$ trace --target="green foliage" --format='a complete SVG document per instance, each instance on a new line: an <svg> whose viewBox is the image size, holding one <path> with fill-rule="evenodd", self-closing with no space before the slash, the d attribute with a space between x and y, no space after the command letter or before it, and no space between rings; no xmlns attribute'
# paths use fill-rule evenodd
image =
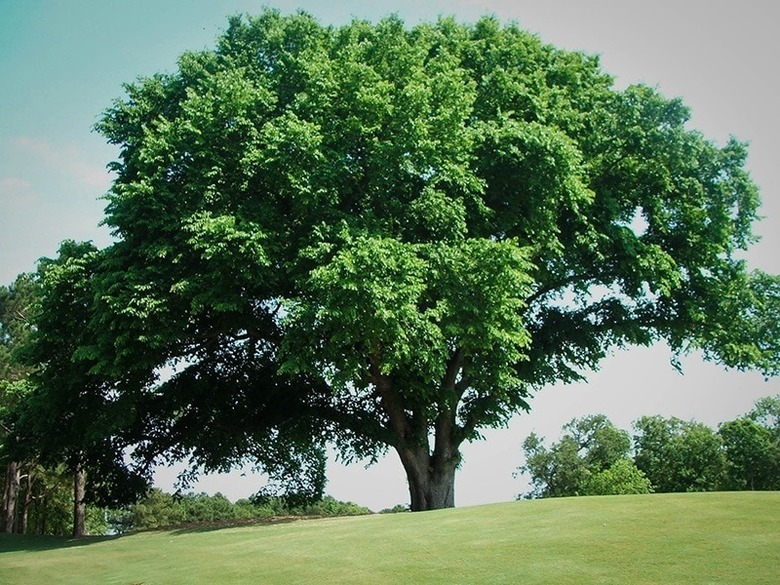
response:
<svg viewBox="0 0 780 585"><path fill-rule="evenodd" d="M320 500L302 507L295 507L290 509L290 514L302 516L322 516L326 517L345 516L356 516L370 514L372 511L365 507L352 502L345 502L339 501L330 496L326 496Z"/></svg>
<svg viewBox="0 0 780 585"><path fill-rule="evenodd" d="M740 490L773 490L780 489L780 440L770 429L747 417L741 418L720 424L719 434L723 442L727 464L724 485L727 489Z"/></svg>
<svg viewBox="0 0 780 585"><path fill-rule="evenodd" d="M138 502L123 509L111 513L110 522L114 530L120 533L137 530L157 529L169 527L214 524L243 523L277 517L327 517L363 515L372 513L369 509L350 502L341 502L330 496L302 506L292 506L281 497L267 497L249 500L245 499L232 503L221 494L189 493L181 495L173 495L154 488L149 493Z"/></svg>
<svg viewBox="0 0 780 585"><path fill-rule="evenodd" d="M19 359L18 352L30 334L30 325L31 309L35 299L36 291L34 275L22 274L9 286L0 286L0 383L16 382L24 379L29 372L29 368ZM5 402L0 398L0 409Z"/></svg>
<svg viewBox="0 0 780 585"><path fill-rule="evenodd" d="M780 442L780 395L764 397L756 401L754 408L746 415L753 420L770 431L778 442Z"/></svg>
<svg viewBox="0 0 780 585"><path fill-rule="evenodd" d="M36 297L36 285L34 277L28 274L22 274L9 286L0 286L0 467L12 461L8 448L9 443L13 438L15 423L13 413L32 391L32 386L28 379L31 368L20 359L20 353L32 330L30 322L32 310ZM3 513L6 502L3 498Z"/></svg>
<svg viewBox="0 0 780 585"><path fill-rule="evenodd" d="M532 432L522 443L526 461L518 470L529 475L533 488L526 498L580 495L607 495L658 492L679 492L725 490L780 490L780 436L778 432L780 417L780 397L765 397L756 401L754 408L745 416L721 424L717 433L702 423L658 416L644 416L633 423L635 432L633 448L628 433L616 428L602 414L573 420L563 427L564 435L548 449L541 438ZM633 460L628 455L633 449Z"/></svg>
<svg viewBox="0 0 780 585"><path fill-rule="evenodd" d="M581 495L612 495L645 494L653 491L651 483L644 473L638 469L633 461L628 458L621 458L610 466L588 477L581 489Z"/></svg>
<svg viewBox="0 0 780 585"><path fill-rule="evenodd" d="M563 496L649 493L650 483L628 458L631 442L628 433L616 427L603 415L594 415L574 420L563 426L564 435L548 449L541 438L534 433L528 436L523 444L526 463L519 468L521 472L529 474L534 489L526 497L559 497Z"/></svg>
<svg viewBox="0 0 780 585"><path fill-rule="evenodd" d="M402 504L397 504L390 508L386 508L379 511L380 514L391 514L409 512L410 510L408 505Z"/></svg>
<svg viewBox="0 0 780 585"><path fill-rule="evenodd" d="M33 484L31 496L35 499L35 503L28 512L28 534L70 536L73 531L73 477L61 468L53 470L43 470L42 476ZM26 496L24 491L19 495Z"/></svg>
<svg viewBox="0 0 780 585"><path fill-rule="evenodd" d="M527 497L554 497L575 495L584 479L586 472L582 461L579 456L578 447L571 437L564 437L549 449L544 444L543 439L533 433L524 440L523 447L526 463L520 467L520 471L529 474L534 488Z"/></svg>
<svg viewBox="0 0 780 585"><path fill-rule="evenodd" d="M7 445L11 456L35 462L50 470L70 474L83 465L87 470L87 501L100 507L122 504L133 500L137 493L146 487L147 477L144 470L131 469L124 460L124 448L143 433L134 405L117 391L121 381L107 379L94 371L93 335L90 329L94 296L94 275L102 256L92 244L64 241L56 259L41 259L37 273L31 278L36 288L29 304L29 333L17 352L18 358L28 369L29 374L24 381L26 391L8 413L15 430Z"/></svg>
<svg viewBox="0 0 780 585"><path fill-rule="evenodd" d="M21 479L16 503L15 528L17 533L41 536L48 535L69 536L73 534L73 475L62 465L48 468L34 462L27 461L20 464ZM102 508L91 506L87 509L85 521L86 535L102 535L108 533L111 527L107 516L109 512ZM1 480L0 487L4 487Z"/></svg>
<svg viewBox="0 0 780 585"><path fill-rule="evenodd" d="M7 453L14 429L15 425L15 413L19 407L31 394L33 387L27 378L13 381L9 380L0 380L0 463L5 463L10 460L11 454Z"/></svg>
<svg viewBox="0 0 780 585"><path fill-rule="evenodd" d="M693 421L684 421L674 417L666 419L660 416L644 416L634 423L635 435L635 459L637 467L644 472L652 484L655 491L663 492L708 491L719 488L726 462L720 437L711 429L704 424Z"/></svg>
<svg viewBox="0 0 780 585"><path fill-rule="evenodd" d="M145 498L131 507L129 517L125 517L123 529L138 528L156 528L179 525L184 522L184 514L181 504L171 495L156 489L150 492Z"/></svg>

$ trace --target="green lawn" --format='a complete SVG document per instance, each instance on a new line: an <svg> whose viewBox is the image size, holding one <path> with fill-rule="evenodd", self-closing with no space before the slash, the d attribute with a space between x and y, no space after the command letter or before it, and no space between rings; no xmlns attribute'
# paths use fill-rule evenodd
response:
<svg viewBox="0 0 780 585"><path fill-rule="evenodd" d="M100 538L77 541L54 538L0 536L0 581L3 585L106 584L128 585L223 584L428 584L612 583L621 584L659 583L755 584L780 582L780 492L741 493L670 494L553 499L507 503L433 512L299 521L233 528L150 532L114 538Z"/></svg>

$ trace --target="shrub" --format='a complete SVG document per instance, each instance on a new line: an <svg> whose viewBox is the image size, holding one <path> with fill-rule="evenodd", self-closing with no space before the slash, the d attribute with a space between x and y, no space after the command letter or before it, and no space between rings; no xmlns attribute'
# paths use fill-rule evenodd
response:
<svg viewBox="0 0 780 585"><path fill-rule="evenodd" d="M650 482L643 472L637 468L633 461L623 457L608 468L590 476L584 483L581 490L582 495L610 495L633 494L646 494L652 491Z"/></svg>

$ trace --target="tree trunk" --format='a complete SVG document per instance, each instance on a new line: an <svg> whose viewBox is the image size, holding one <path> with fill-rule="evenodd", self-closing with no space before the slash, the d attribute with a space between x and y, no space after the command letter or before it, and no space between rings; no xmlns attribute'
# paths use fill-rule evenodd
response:
<svg viewBox="0 0 780 585"><path fill-rule="evenodd" d="M455 507L454 490L454 481L458 460L456 456L445 458L439 458L429 455L427 447L408 447L396 449L405 469L410 493L411 511L421 511Z"/></svg>
<svg viewBox="0 0 780 585"><path fill-rule="evenodd" d="M16 505L19 489L20 477L19 464L16 462L7 463L5 487L3 497L3 528L6 533L14 533L16 526Z"/></svg>
<svg viewBox="0 0 780 585"><path fill-rule="evenodd" d="M24 494L24 499L22 507L21 519L21 523L19 532L22 534L28 534L28 524L29 510L33 500L32 493L32 470L29 470L26 476L26 486Z"/></svg>
<svg viewBox="0 0 780 585"><path fill-rule="evenodd" d="M49 509L49 500L48 495L44 494L41 504L39 517L38 523L36 529L36 534L41 535L46 535L48 526L47 525Z"/></svg>
<svg viewBox="0 0 780 585"><path fill-rule="evenodd" d="M73 520L73 538L79 538L86 535L85 522L86 511L85 502L85 474L83 464L79 463L74 474L74 497Z"/></svg>
<svg viewBox="0 0 780 585"><path fill-rule="evenodd" d="M382 372L381 361L377 355L371 358L371 375L383 409L388 414L389 430L397 437L392 444L399 456L406 473L410 494L410 506L412 511L421 511L455 507L454 486L455 473L460 461L459 445L463 434L456 424L454 408L443 403L434 423L434 442L432 452L430 447L429 426L424 409L404 403L403 395L395 391L392 377ZM461 352L457 351L450 359L443 385L451 390L450 403L457 404L459 398L455 387L462 360Z"/></svg>

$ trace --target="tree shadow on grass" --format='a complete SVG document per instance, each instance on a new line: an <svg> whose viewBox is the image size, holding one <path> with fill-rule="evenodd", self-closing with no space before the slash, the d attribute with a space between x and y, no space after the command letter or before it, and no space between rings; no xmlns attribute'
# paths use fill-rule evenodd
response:
<svg viewBox="0 0 780 585"><path fill-rule="evenodd" d="M278 524L283 524L314 519L319 517L305 516L273 516L275 517L248 519L243 520L237 519L224 521L195 523L176 527L170 527L162 530L168 531L175 535L199 533L204 533L240 527L255 526L266 526Z"/></svg>
<svg viewBox="0 0 780 585"><path fill-rule="evenodd" d="M120 538L123 535L103 536L88 536L76 539L62 536L37 535L0 534L0 554L12 552L35 552L78 547L87 546Z"/></svg>
<svg viewBox="0 0 780 585"><path fill-rule="evenodd" d="M319 518L311 516L278 516L266 518L199 523L194 523L182 526L173 526L137 531L132 531L124 534L105 536L88 536L76 539L64 536L38 535L24 535L0 533L0 554L16 552L38 552L87 546L94 544L110 541L142 532L167 532L176 535L204 533L239 527L254 526L269 526Z"/></svg>

